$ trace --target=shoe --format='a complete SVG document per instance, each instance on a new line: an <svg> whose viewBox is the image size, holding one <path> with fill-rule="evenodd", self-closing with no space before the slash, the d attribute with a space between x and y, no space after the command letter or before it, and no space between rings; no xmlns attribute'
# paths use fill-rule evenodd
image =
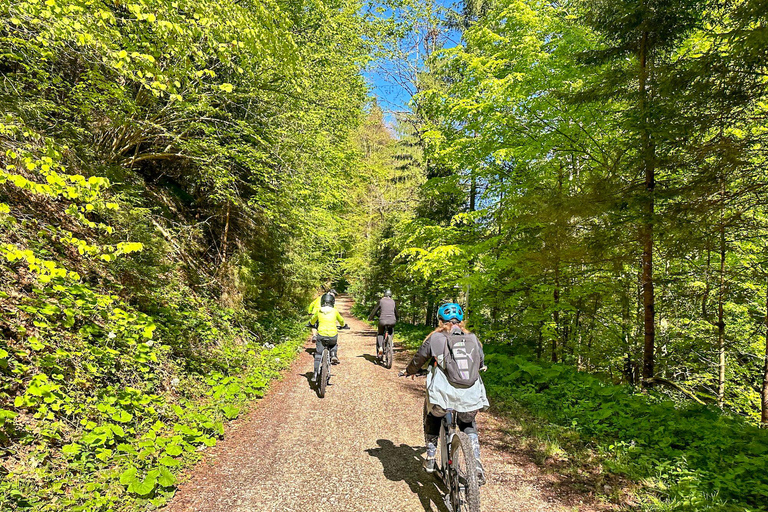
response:
<svg viewBox="0 0 768 512"><path fill-rule="evenodd" d="M338 357L335 356L331 358L331 364L335 365L340 364L340 361Z"/></svg>
<svg viewBox="0 0 768 512"><path fill-rule="evenodd" d="M427 458L424 463L424 468L427 473L433 473L435 470L435 458Z"/></svg>
<svg viewBox="0 0 768 512"><path fill-rule="evenodd" d="M485 474L484 469L481 462L478 460L476 460L476 465L477 475L478 485L481 486L485 485L486 481L486 477Z"/></svg>
<svg viewBox="0 0 768 512"><path fill-rule="evenodd" d="M378 349L377 352L377 357L378 359L382 359L383 357L383 351L382 349Z"/></svg>

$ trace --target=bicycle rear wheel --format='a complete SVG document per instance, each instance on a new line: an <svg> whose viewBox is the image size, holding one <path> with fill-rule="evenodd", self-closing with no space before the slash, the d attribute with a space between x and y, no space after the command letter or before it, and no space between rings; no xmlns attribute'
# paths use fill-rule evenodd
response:
<svg viewBox="0 0 768 512"><path fill-rule="evenodd" d="M330 376L330 354L329 356L330 349L327 347L325 347L322 358L320 376L320 380L318 390L318 396L322 399L325 395L326 389Z"/></svg>
<svg viewBox="0 0 768 512"><path fill-rule="evenodd" d="M470 440L466 434L459 432L453 436L450 449L451 453L450 475L448 481L452 507L454 512L480 512L480 504L479 486L476 463Z"/></svg>
<svg viewBox="0 0 768 512"><path fill-rule="evenodd" d="M391 335L387 335L385 339L384 354L384 365L386 369L391 369L393 362L393 341Z"/></svg>

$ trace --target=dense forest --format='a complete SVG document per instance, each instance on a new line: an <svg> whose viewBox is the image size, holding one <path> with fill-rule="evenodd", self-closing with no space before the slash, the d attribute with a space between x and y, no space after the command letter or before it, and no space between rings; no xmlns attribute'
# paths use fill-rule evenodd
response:
<svg viewBox="0 0 768 512"><path fill-rule="evenodd" d="M223 420L236 417L245 400L261 395L269 379L288 363L303 342L294 308L336 271L343 238L342 215L351 203L345 189L361 158L354 137L368 99L360 69L369 57L357 2L170 1L27 0L0 4L0 102L3 111L0 127L0 302L2 338L0 345L0 505L1 509L136 510L136 498L160 507L173 491L177 466L221 435Z"/></svg>
<svg viewBox="0 0 768 512"><path fill-rule="evenodd" d="M652 488L635 506L644 510L766 510L768 441L758 425L768 426L768 124L768 5L765 0L567 0L479 0L460 3L396 0L367 4L353 0L14 0L0 3L0 506L12 510L149 510L163 506L174 493L178 472L223 435L225 421L236 418L290 362L305 341L301 311L322 286L348 290L365 313L384 289L391 288L407 323L431 326L441 301L458 300L492 356L487 385L501 404L596 441L615 471ZM407 108L392 108L373 98L365 72L383 77L411 98Z"/></svg>
<svg viewBox="0 0 768 512"><path fill-rule="evenodd" d="M415 193L414 207L403 212L397 196L388 201L393 215L384 215L371 256L376 263L362 278L370 290L392 283L413 320L432 322L439 301L460 297L469 307L471 324L488 335L528 349L539 358L569 363L621 383L669 386L693 399L730 408L758 420L765 372L768 260L766 209L766 89L768 13L763 2L568 2L504 1L468 5L462 12L403 12L441 47L440 35L460 26L463 44L440 51L419 50L424 66L415 83L413 110L404 120L409 129L389 149L394 169L403 168L416 146L424 155L419 164L425 182Z"/></svg>

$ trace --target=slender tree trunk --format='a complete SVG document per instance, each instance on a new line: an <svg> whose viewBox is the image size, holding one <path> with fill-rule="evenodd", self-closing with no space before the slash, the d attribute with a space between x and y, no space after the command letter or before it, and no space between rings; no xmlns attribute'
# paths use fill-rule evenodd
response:
<svg viewBox="0 0 768 512"><path fill-rule="evenodd" d="M579 307L576 312L575 319L575 326L574 328L576 332L574 345L576 353L577 370L582 371L583 369L582 344L581 312L581 308Z"/></svg>
<svg viewBox="0 0 768 512"><path fill-rule="evenodd" d="M723 212L725 204L721 207L720 240L720 256L718 306L718 390L717 395L718 405L721 409L724 404L725 376L726 364L725 341L724 305L725 285L725 262L726 252L725 233L724 216ZM723 203L725 198L723 194Z"/></svg>
<svg viewBox="0 0 768 512"><path fill-rule="evenodd" d="M644 324L643 381L650 379L655 375L655 301L653 271L654 230L655 199L654 195L655 185L655 147L649 132L648 97L647 87L648 75L648 31L643 31L639 54L640 67L639 78L639 104L641 119L641 140L645 181L645 201L641 231L641 238L643 249L641 261L642 271L641 283L643 300Z"/></svg>
<svg viewBox="0 0 768 512"><path fill-rule="evenodd" d="M477 178L473 175L471 178L469 211L473 213L476 209L477 182Z"/></svg>
<svg viewBox="0 0 768 512"><path fill-rule="evenodd" d="M538 360L541 360L543 355L543 329L544 323L542 320L539 324L538 335L536 350L536 356Z"/></svg>
<svg viewBox="0 0 768 512"><path fill-rule="evenodd" d="M225 220L225 225L222 238L222 267L226 264L227 260L228 240L228 236L230 216L230 206L231 204L228 200L226 209Z"/></svg>
<svg viewBox="0 0 768 512"><path fill-rule="evenodd" d="M556 262L555 275L555 285L553 293L553 296L555 308L553 313L555 325L555 334L552 340L552 346L551 361L556 363L558 360L558 340L560 337L560 314L559 310L560 294L559 271L559 262Z"/></svg>
<svg viewBox="0 0 768 512"><path fill-rule="evenodd" d="M767 281L766 296L766 307L765 324L766 328L765 341L765 356L764 371L762 391L761 398L762 398L761 425L762 428L768 428L768 283Z"/></svg>

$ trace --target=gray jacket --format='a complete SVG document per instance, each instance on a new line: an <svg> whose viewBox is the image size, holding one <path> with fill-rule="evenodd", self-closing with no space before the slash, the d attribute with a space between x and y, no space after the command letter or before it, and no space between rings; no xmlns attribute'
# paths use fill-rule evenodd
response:
<svg viewBox="0 0 768 512"><path fill-rule="evenodd" d="M470 388L457 388L450 383L444 371L444 355L446 351L447 338L444 333L433 333L422 345L406 369L407 374L414 374L426 363L434 359L436 364L430 365L430 371L427 377L427 397L430 406L437 405L446 410L453 409L458 412L470 412L486 409L489 405L484 385L480 377ZM457 326L453 330L460 330ZM484 357L481 353L480 357Z"/></svg>
<svg viewBox="0 0 768 512"><path fill-rule="evenodd" d="M372 320L379 313L379 324L386 325L395 325L399 319L399 315L395 301L390 297L382 297L374 309L369 316L369 320Z"/></svg>

